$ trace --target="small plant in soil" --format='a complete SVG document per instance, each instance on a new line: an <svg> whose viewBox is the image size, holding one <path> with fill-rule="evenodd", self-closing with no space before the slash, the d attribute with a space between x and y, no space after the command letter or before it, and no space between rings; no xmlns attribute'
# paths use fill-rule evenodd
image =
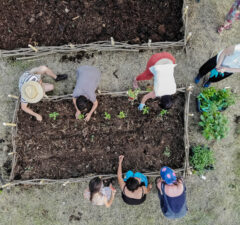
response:
<svg viewBox="0 0 240 225"><path fill-rule="evenodd" d="M84 114L80 113L78 117L79 121L80 120L84 119Z"/></svg>
<svg viewBox="0 0 240 225"><path fill-rule="evenodd" d="M212 107L216 106L219 111L223 110L232 105L235 103L235 97L233 93L232 93L230 89L220 89L218 90L213 87L209 87L211 88L207 88L203 89L201 93L197 97L200 102L200 110L204 111L205 112L209 111Z"/></svg>
<svg viewBox="0 0 240 225"><path fill-rule="evenodd" d="M120 111L120 112L117 117L121 119L127 118L126 117L126 113L123 112L125 111Z"/></svg>
<svg viewBox="0 0 240 225"><path fill-rule="evenodd" d="M54 119L55 121L58 115L59 117L59 113L55 112L52 113L51 114L50 112L49 117Z"/></svg>
<svg viewBox="0 0 240 225"><path fill-rule="evenodd" d="M137 99L139 92L140 94L140 89L139 88L134 90L130 89L129 89L127 93L128 95L129 100L133 101Z"/></svg>
<svg viewBox="0 0 240 225"><path fill-rule="evenodd" d="M208 112L203 112L201 116L200 115L201 122L200 120L199 124L203 129L202 135L208 140L210 140L214 139L219 140L225 137L229 131L228 122L227 118L217 110L216 106L215 106Z"/></svg>
<svg viewBox="0 0 240 225"><path fill-rule="evenodd" d="M91 135L90 140L91 138L91 142L94 142L94 135Z"/></svg>
<svg viewBox="0 0 240 225"><path fill-rule="evenodd" d="M104 118L106 120L110 120L111 119L111 115L109 113L105 112L104 115L105 115Z"/></svg>
<svg viewBox="0 0 240 225"><path fill-rule="evenodd" d="M159 114L160 117L162 117L168 114L168 111L164 109L162 109Z"/></svg>
<svg viewBox="0 0 240 225"><path fill-rule="evenodd" d="M169 158L171 156L171 152L169 147L167 146L166 146L164 151L163 154L165 156Z"/></svg>
<svg viewBox="0 0 240 225"><path fill-rule="evenodd" d="M148 114L149 114L149 107L148 106L144 106L143 111L143 115Z"/></svg>
<svg viewBox="0 0 240 225"><path fill-rule="evenodd" d="M200 176L201 175L204 173L205 169L213 167L214 163L215 163L215 159L213 153L212 149L211 151L207 146L196 146L191 150L193 151L193 155L190 158L190 162L193 167L197 172Z"/></svg>

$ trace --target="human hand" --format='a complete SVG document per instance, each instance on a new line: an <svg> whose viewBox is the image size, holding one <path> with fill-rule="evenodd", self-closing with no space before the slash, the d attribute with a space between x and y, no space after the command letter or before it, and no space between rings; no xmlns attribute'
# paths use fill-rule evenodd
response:
<svg viewBox="0 0 240 225"><path fill-rule="evenodd" d="M38 114L35 115L37 116L35 116L37 120L41 122L42 120L42 116Z"/></svg>
<svg viewBox="0 0 240 225"><path fill-rule="evenodd" d="M90 120L91 116L91 114L89 113L87 113L85 119L83 119L87 122Z"/></svg>
<svg viewBox="0 0 240 225"><path fill-rule="evenodd" d="M112 185L111 183L110 186L109 186L112 191L113 194L117 193L116 192L116 190Z"/></svg>
<svg viewBox="0 0 240 225"><path fill-rule="evenodd" d="M217 68L216 68L218 72L223 73L227 71L227 68L225 67L221 67L221 66Z"/></svg>
<svg viewBox="0 0 240 225"><path fill-rule="evenodd" d="M76 119L80 119L78 118L81 113L79 110L77 112L76 110L75 117Z"/></svg>
<svg viewBox="0 0 240 225"><path fill-rule="evenodd" d="M138 110L142 111L145 105L146 104L140 103L138 107Z"/></svg>
<svg viewBox="0 0 240 225"><path fill-rule="evenodd" d="M124 158L124 155L120 155L119 158L119 163L123 163L122 162Z"/></svg>
<svg viewBox="0 0 240 225"><path fill-rule="evenodd" d="M133 82L133 88L136 89L139 87L138 84L137 79L136 81L136 77Z"/></svg>
<svg viewBox="0 0 240 225"><path fill-rule="evenodd" d="M152 184L149 184L148 187L150 191L152 188Z"/></svg>

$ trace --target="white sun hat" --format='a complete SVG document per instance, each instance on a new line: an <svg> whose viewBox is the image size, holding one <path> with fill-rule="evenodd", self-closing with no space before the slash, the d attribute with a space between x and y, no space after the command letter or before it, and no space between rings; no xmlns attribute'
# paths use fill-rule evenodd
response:
<svg viewBox="0 0 240 225"><path fill-rule="evenodd" d="M29 103L36 103L40 101L43 97L44 96L44 92L43 88L39 82L33 81L29 81L25 83L24 83L21 89L21 95L24 100Z"/></svg>

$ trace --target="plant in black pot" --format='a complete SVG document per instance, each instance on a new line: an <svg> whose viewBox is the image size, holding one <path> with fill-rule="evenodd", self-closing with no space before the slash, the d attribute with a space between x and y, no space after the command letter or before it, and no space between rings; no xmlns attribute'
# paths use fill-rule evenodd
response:
<svg viewBox="0 0 240 225"><path fill-rule="evenodd" d="M196 174L201 175L203 174L205 170L213 169L214 167L215 160L214 155L212 150L211 150L206 146L201 146L200 145L193 147L191 150L190 158L190 162L194 169L198 173Z"/></svg>

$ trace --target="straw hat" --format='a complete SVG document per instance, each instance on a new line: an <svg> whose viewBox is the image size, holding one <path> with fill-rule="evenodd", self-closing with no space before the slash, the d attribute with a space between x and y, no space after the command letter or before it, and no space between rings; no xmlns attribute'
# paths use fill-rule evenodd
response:
<svg viewBox="0 0 240 225"><path fill-rule="evenodd" d="M43 97L44 95L44 91L40 83L39 83L35 81L29 81L25 83L24 83L21 89L21 95L24 100L29 103L36 103L40 101Z"/></svg>

